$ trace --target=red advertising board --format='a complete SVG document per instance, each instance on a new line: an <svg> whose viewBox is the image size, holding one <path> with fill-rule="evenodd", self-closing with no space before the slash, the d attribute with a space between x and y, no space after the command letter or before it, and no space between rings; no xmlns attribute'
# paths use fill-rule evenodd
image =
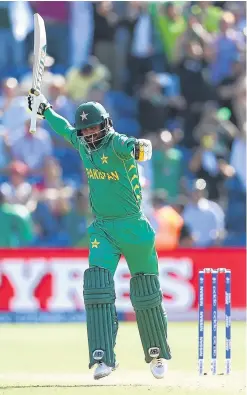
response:
<svg viewBox="0 0 247 395"><path fill-rule="evenodd" d="M84 308L82 288L84 271L88 266L88 251L84 250L64 249L21 249L17 250L0 250L0 314L24 312L26 313L39 312L53 313L58 312L83 312ZM246 254L244 249L180 249L172 252L159 252L159 266L161 287L164 297L164 304L169 314L170 319L187 319L195 318L198 300L198 271L206 267L215 268L226 268L232 271L232 311L243 314L246 307L246 269L245 260ZM117 309L124 320L134 316L129 296L129 272L124 258L119 264L115 277L117 301ZM211 277L207 275L205 291L205 303L206 313L210 311L211 301ZM219 309L224 310L224 274L219 277Z"/></svg>

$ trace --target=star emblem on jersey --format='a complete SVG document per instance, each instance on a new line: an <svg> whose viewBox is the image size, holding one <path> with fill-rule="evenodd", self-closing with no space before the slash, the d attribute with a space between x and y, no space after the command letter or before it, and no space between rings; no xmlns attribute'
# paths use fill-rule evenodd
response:
<svg viewBox="0 0 247 395"><path fill-rule="evenodd" d="M80 116L82 120L82 121L88 118L86 117L90 114L88 114L83 111L83 112Z"/></svg>
<svg viewBox="0 0 247 395"><path fill-rule="evenodd" d="M91 241L92 247L93 248L98 248L98 247L100 243L100 241L99 243L96 239L96 237L94 241Z"/></svg>
<svg viewBox="0 0 247 395"><path fill-rule="evenodd" d="M106 163L107 165L108 161L108 157L103 154L103 156L101 158L102 164Z"/></svg>

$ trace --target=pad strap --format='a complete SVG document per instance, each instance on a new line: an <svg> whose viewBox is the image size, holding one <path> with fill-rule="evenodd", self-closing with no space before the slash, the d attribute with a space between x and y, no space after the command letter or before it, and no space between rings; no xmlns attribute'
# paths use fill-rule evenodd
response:
<svg viewBox="0 0 247 395"><path fill-rule="evenodd" d="M105 362L108 366L115 367L115 358L114 349L118 326L117 316L115 306L115 293L113 277L109 270L99 267L91 267L85 271L84 276L84 291L83 291L85 307L87 316L87 328L88 338L89 356L90 360L89 367L90 368L100 360Z"/></svg>
<svg viewBox="0 0 247 395"><path fill-rule="evenodd" d="M146 362L151 362L152 358L159 356L160 358L171 359L171 355L169 346L167 342L167 319L162 307L162 293L161 293L159 280L157 275L145 274L138 274L133 277L130 282L130 295L132 304L136 313L136 318L144 352Z"/></svg>

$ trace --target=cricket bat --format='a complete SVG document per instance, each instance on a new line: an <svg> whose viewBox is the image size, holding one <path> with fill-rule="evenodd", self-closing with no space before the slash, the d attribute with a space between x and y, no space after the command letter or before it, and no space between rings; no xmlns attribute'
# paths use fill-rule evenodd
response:
<svg viewBox="0 0 247 395"><path fill-rule="evenodd" d="M46 51L47 43L45 26L43 18L37 13L34 16L34 59L33 66L32 87L31 92L35 93L41 91L41 87L44 70L45 65ZM32 112L31 116L30 133L36 133L37 112L38 108L37 107L37 101L34 95L33 100Z"/></svg>

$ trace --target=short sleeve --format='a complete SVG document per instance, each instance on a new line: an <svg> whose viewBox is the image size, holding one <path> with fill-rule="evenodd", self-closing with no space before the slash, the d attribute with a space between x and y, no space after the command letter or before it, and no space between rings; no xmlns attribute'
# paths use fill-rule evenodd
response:
<svg viewBox="0 0 247 395"><path fill-rule="evenodd" d="M113 141L113 150L118 157L123 160L127 160L133 157L133 153L136 141L138 141L134 138L132 137L127 137L126 135L118 134L114 136Z"/></svg>

